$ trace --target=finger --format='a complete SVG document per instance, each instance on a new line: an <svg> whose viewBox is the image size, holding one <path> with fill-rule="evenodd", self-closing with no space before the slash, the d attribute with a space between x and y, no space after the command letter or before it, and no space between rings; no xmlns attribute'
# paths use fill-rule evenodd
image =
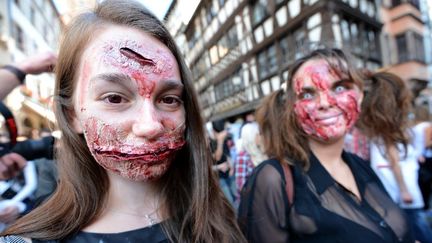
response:
<svg viewBox="0 0 432 243"><path fill-rule="evenodd" d="M21 170L25 167L27 161L23 157L16 153L11 153L4 155L2 158L3 165L6 167L5 175L11 177L16 176L19 172L20 174Z"/></svg>
<svg viewBox="0 0 432 243"><path fill-rule="evenodd" d="M11 164L9 165L12 166L17 166L18 171L19 170L23 169L26 165L27 164L27 160L23 157L20 155L16 153L10 153L4 156L7 156ZM7 163L6 165L8 165Z"/></svg>
<svg viewBox="0 0 432 243"><path fill-rule="evenodd" d="M7 161L7 158L3 157L0 160L0 174L1 178L0 179L2 180L6 180L11 178L13 176L10 173L9 168L5 163L5 158Z"/></svg>

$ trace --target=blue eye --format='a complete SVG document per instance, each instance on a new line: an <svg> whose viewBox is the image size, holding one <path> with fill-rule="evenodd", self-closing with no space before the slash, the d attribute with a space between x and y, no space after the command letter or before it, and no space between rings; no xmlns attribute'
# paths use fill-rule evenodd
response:
<svg viewBox="0 0 432 243"><path fill-rule="evenodd" d="M339 93L345 91L347 88L346 87L342 85L339 85L335 87L334 91L337 93Z"/></svg>
<svg viewBox="0 0 432 243"><path fill-rule="evenodd" d="M312 98L314 97L312 93L308 92L305 92L301 94L300 97L302 99L306 99L306 100L310 99L314 99Z"/></svg>

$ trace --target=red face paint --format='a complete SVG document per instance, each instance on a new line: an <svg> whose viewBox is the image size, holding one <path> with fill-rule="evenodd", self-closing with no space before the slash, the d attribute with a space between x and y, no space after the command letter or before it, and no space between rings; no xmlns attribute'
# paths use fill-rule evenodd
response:
<svg viewBox="0 0 432 243"><path fill-rule="evenodd" d="M134 29L112 27L108 29L92 42L83 55L80 77L77 84L76 103L79 123L84 131L87 145L95 160L105 169L130 179L141 181L152 180L159 178L167 171L177 151L184 147L185 113L182 102L173 103L169 100L173 97L181 99L182 89L166 89L167 82L173 82L182 85L178 65L175 58L166 46L148 34L144 34ZM99 75L117 73L130 78L124 80L125 85L114 84L95 77ZM118 37L119 32L124 33L124 37ZM171 98L165 102L164 97ZM114 96L113 100L106 98Z"/></svg>
<svg viewBox="0 0 432 243"><path fill-rule="evenodd" d="M305 133L317 139L326 141L336 139L342 137L354 124L358 117L360 111L359 102L360 92L348 81L343 81L341 76L337 74L338 72L333 71L326 61L322 60L311 60L302 65L294 76L294 87L297 97L294 110L297 116L297 120L301 125Z"/></svg>
<svg viewBox="0 0 432 243"><path fill-rule="evenodd" d="M158 49L154 50L149 50L148 46L140 44L134 41L128 40L116 41L118 42L111 41L106 43L103 47L105 51L104 59L103 60L106 64L114 66L129 74L137 83L140 93L140 95L149 97L155 86L154 81L156 79L171 77L174 74L173 65L177 65L173 59L171 54Z"/></svg>
<svg viewBox="0 0 432 243"><path fill-rule="evenodd" d="M113 171L125 177L135 180L151 180L156 179L163 175L168 168L177 150L181 149L185 143L183 136L184 130L184 125L171 129L161 136L157 141L151 142L145 142L128 138L126 131L122 131L122 124L109 125L96 118L89 118L85 123L85 134L88 147L99 164L108 170Z"/></svg>

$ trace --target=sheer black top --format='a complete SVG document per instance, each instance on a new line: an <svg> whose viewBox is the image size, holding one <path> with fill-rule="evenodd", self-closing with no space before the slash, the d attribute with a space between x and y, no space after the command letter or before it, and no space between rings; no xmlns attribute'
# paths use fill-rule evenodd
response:
<svg viewBox="0 0 432 243"><path fill-rule="evenodd" d="M321 242L348 242L352 243L359 242L373 243L382 242L414 242L403 213L387 194L381 183L366 161L352 154L343 152L342 157L352 171L362 199L358 200L352 193L334 180L313 154L310 157L310 168L306 172L298 166L292 167L294 185L294 199L292 205L289 205L285 189L285 177L281 166L277 160L268 160L262 163L256 168L243 189L239 211L239 223L249 242Z"/></svg>

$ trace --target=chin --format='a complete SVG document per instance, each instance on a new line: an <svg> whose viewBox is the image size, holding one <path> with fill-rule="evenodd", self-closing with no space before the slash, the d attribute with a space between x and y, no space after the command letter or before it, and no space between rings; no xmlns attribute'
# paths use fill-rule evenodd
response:
<svg viewBox="0 0 432 243"><path fill-rule="evenodd" d="M169 168L171 164L171 159L166 159L155 163L144 163L138 160L132 161L116 161L112 160L104 161L109 163L98 163L107 170L122 177L135 181L154 181L160 178L166 173Z"/></svg>

